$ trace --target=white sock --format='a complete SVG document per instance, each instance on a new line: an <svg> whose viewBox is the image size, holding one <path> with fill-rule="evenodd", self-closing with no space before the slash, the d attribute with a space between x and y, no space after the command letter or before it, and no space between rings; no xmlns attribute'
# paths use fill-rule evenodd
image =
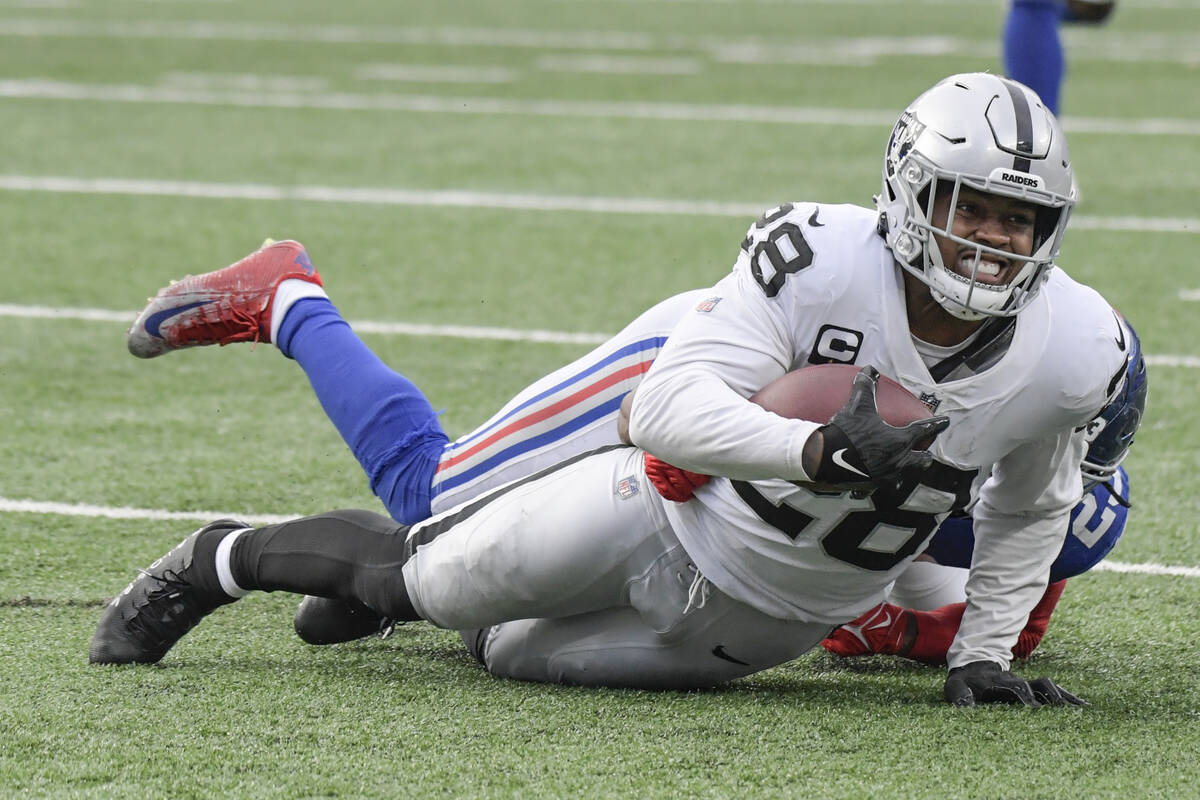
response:
<svg viewBox="0 0 1200 800"><path fill-rule="evenodd" d="M896 580L889 595L889 601L897 605L918 610L932 610L951 603L961 602L965 600L965 585L968 573L967 569L945 566L927 561L914 561Z"/></svg>
<svg viewBox="0 0 1200 800"><path fill-rule="evenodd" d="M221 587L228 596L235 598L242 598L251 592L240 587L233 578L230 563L232 548L234 543L240 535L253 529L243 528L229 533L219 542L215 555L215 565Z"/></svg>
<svg viewBox="0 0 1200 800"><path fill-rule="evenodd" d="M270 339L272 343L278 343L278 334L287 313L296 302L302 299L315 297L328 298L324 288L311 282L293 278L282 281L277 288L274 295L270 331Z"/></svg>

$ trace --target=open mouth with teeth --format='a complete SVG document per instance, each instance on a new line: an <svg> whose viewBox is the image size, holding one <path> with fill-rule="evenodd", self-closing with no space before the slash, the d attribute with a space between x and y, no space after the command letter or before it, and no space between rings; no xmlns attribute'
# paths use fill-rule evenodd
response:
<svg viewBox="0 0 1200 800"><path fill-rule="evenodd" d="M1006 288L1013 265L1010 261L986 252L980 252L972 248L964 248L959 251L951 273L965 282L969 282L973 273L977 283L986 287Z"/></svg>

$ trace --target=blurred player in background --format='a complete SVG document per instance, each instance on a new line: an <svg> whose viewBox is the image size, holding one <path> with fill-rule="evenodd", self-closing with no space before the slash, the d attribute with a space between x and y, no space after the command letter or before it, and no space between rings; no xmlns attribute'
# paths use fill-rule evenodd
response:
<svg viewBox="0 0 1200 800"><path fill-rule="evenodd" d="M1083 430L1124 383L1127 349L1122 324L1099 296L1053 269L1075 191L1064 139L1055 119L1024 86L983 73L950 77L913 103L899 119L886 149L883 188L875 209L807 204L780 206L750 228L733 272L679 324L643 379L629 415L631 440L686 470L722 476L699 488L692 502L672 504L639 489L640 453L614 449L555 467L546 476L510 484L424 523L400 530L364 512L339 512L253 531L218 522L194 534L129 586L109 607L93 641L93 661L155 661L202 616L251 589L284 589L360 601L381 615L489 631L480 653L492 672L528 679L623 685L703 685L761 669L805 651L815 628L859 615L902 572L947 513L971 507L976 541L970 600L949 657L945 699L960 706L983 702L1080 702L1047 680L1032 686L1008 672L1012 644L1039 597L1082 487L1077 467L1086 447ZM372 479L413 459L413 449L443 452L446 440L427 401L371 356L327 302L309 258L296 243L281 243L217 273L182 282L159 293L131 331L130 350L145 357L192 344L271 340L303 366L324 406ZM911 429L889 429L860 401L825 425L771 415L746 398L790 369L828 361L876 364L953 421L930 450L937 464L914 481ZM694 575L677 608L655 595L670 592L670 572ZM838 486L868 483L875 491L815 491L812 482ZM393 433L377 453L370 428L382 421ZM638 550L633 562L609 563L622 546ZM728 655L717 636L734 641L745 660ZM364 398L358 389L380 385L392 388ZM629 588L643 578L654 584L640 595Z"/></svg>
<svg viewBox="0 0 1200 800"><path fill-rule="evenodd" d="M1059 113L1060 91L1066 69L1066 61L1058 27L1063 22L1073 22L1097 24L1107 19L1115 5L1115 0L1012 0L1003 36L1003 52L1005 69L1008 76L1032 88L1055 114Z"/></svg>

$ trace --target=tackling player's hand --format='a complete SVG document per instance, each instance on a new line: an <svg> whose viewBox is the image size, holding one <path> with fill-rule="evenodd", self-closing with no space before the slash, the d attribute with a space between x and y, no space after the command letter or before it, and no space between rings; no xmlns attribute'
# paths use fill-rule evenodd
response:
<svg viewBox="0 0 1200 800"><path fill-rule="evenodd" d="M944 689L945 701L956 706L973 706L979 703L1009 703L1029 706L1056 705L1088 706L1087 702L1064 689L1046 677L1027 682L993 661L976 661L950 670Z"/></svg>
<svg viewBox="0 0 1200 800"><path fill-rule="evenodd" d="M892 427L881 418L876 405L876 388L880 373L870 365L863 367L855 377L850 400L820 429L819 456L809 447L817 437L811 437L805 449L805 467L815 483L833 485L896 485L908 475L925 470L932 464L933 456L925 450L915 450L919 441L928 444L949 425L949 417L939 416L913 422L903 427Z"/></svg>
<svg viewBox="0 0 1200 800"><path fill-rule="evenodd" d="M681 469L659 459L649 453L644 453L644 467L647 477L661 496L668 500L681 503L690 500L695 490L709 482L709 476Z"/></svg>

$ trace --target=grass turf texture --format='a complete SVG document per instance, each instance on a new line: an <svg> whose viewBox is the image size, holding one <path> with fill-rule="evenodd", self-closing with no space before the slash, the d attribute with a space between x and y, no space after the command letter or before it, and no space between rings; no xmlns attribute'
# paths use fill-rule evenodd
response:
<svg viewBox="0 0 1200 800"><path fill-rule="evenodd" d="M1045 642L1023 674L1048 674L1094 703L1088 710L948 709L940 703L942 671L884 658L847 662L819 653L715 691L663 694L524 685L493 680L472 663L454 634L410 624L389 638L324 649L305 646L290 633L291 597L254 597L213 615L154 668L90 668L85 647L104 601L194 525L0 512L0 794L13 797L274 796L1152 797L1187 796L1200 781L1193 734L1200 711L1196 578L1094 573L1071 581ZM319 77L331 92L492 98L885 109L892 112L943 73L998 68L999 7L896 2L877 15L856 4L513 3L82 3L73 8L0 8L0 77L143 86L167 85L177 71ZM347 318L610 333L661 296L714 281L728 269L749 220L731 216L603 214L0 192L5 222L4 303L133 310L165 280L231 263L268 235L304 240ZM0 174L386 187L774 203L796 199L869 203L887 127L325 110L0 98ZM115 323L0 317L0 497L165 509L279 514L379 505L294 366L267 347L185 353L146 363L129 358ZM676 77L539 72L537 59L571 49L103 37L12 36L13 20L226 21L355 26L645 32L651 49L623 54L697 60L701 74ZM1130 461L1137 509L1114 560L1200 566L1194 479L1200 470L1195 368L1152 366L1150 412ZM1200 25L1200 9L1127 3L1107 27L1069 32L1071 72L1063 94L1068 117L1200 119L1194 66L1106 58L1106 52L1149 32L1178 44ZM1198 356L1196 308L1177 293L1194 287L1195 234L1077 231L1069 235L1062 266L1099 289L1137 324L1147 353ZM427 390L452 435L467 430L530 380L584 351L577 346L371 336L368 343ZM1078 133L1071 141L1084 198L1079 215L1196 217L1197 137ZM891 57L861 66L722 64L712 43L934 34L979 42L978 55ZM522 78L511 85L396 84L355 80L357 66L384 62L512 67Z"/></svg>

